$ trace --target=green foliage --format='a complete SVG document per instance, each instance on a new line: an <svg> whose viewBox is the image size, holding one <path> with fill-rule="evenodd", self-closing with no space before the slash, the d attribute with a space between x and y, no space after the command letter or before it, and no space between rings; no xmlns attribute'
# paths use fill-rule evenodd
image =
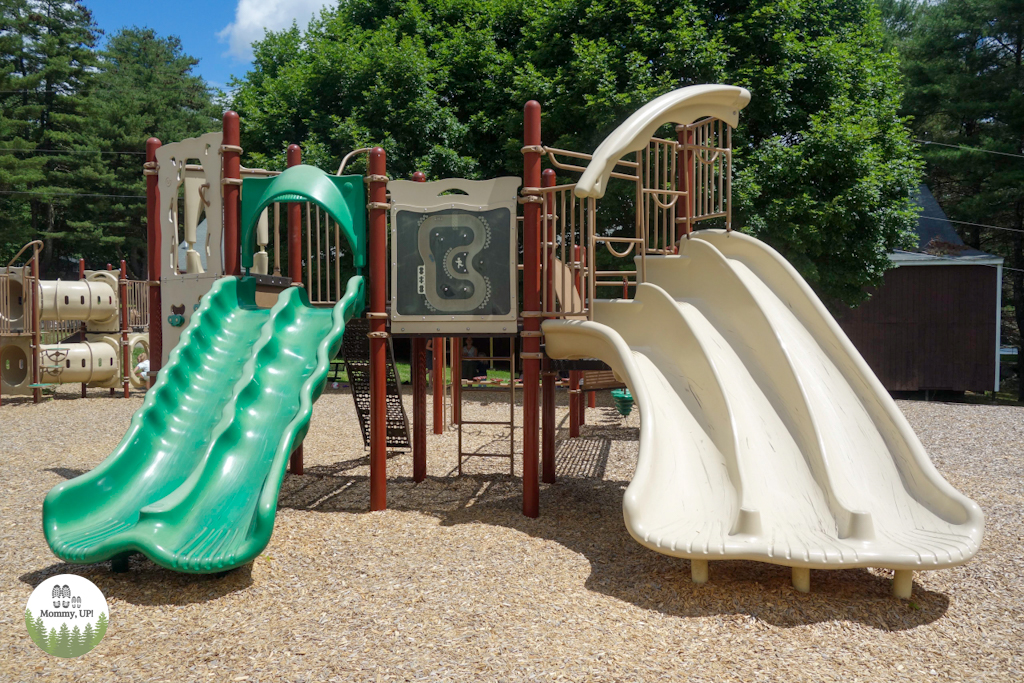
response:
<svg viewBox="0 0 1024 683"><path fill-rule="evenodd" d="M0 49L0 100L0 146L6 149L76 150L87 147L90 116L88 89L97 61L93 48L97 37L89 11L77 0L16 0L0 5L0 33L4 33ZM21 153L0 152L0 167L8 171L0 182L2 191L31 193L0 196L0 258L37 236L46 242L45 263L53 262L55 241L68 238L74 229L75 207L71 197L90 179L104 173L89 155L62 153L27 158Z"/></svg>
<svg viewBox="0 0 1024 683"><path fill-rule="evenodd" d="M179 39L175 37L160 38L152 29L130 27L111 36L101 54L100 70L96 76L95 92L104 94L97 100L94 132L102 151L137 153L106 155L105 162L109 175L96 185L97 194L145 196L145 179L141 172L146 139L153 136L171 142L219 129L220 109L213 104L211 94L202 78L190 73L199 60L183 53ZM91 205L92 222L100 236L92 248L96 261L125 258L134 277L144 278L146 271L146 202L132 199L98 198Z"/></svg>
<svg viewBox="0 0 1024 683"><path fill-rule="evenodd" d="M420 169L433 178L456 175L479 177L521 173L522 105L531 98L543 105L545 143L589 153L627 116L649 100L679 86L710 82L732 83L750 88L753 98L734 139L737 149L737 218L743 227L780 249L826 297L859 301L865 285L877 283L888 262L885 252L905 245L914 217L909 198L920 174L903 120L898 115L901 87L896 57L887 49L877 7L867 0L836 0L814 3L784 1L602 0L353 0L326 11L304 33L295 28L268 35L256 45L253 69L236 86L234 105L242 117L244 147L256 162L281 168L287 143L303 142L305 160L332 172L344 152L378 143L388 151L389 171L398 178ZM631 230L632 196L626 191L610 193L603 203L600 222L608 232Z"/></svg>
<svg viewBox="0 0 1024 683"><path fill-rule="evenodd" d="M95 632L93 638L93 645L98 644L103 639L108 627L108 616L102 611L97 620Z"/></svg>
<svg viewBox="0 0 1024 683"><path fill-rule="evenodd" d="M36 645L44 649L46 648L45 631L41 627L41 616L38 623L33 617L30 609L26 608L25 617L26 626L31 639Z"/></svg>
<svg viewBox="0 0 1024 683"><path fill-rule="evenodd" d="M98 32L86 7L78 0L6 0L0 4L0 260L6 261L30 239L44 238L43 273L51 278L78 270L74 263L81 255L96 266L126 258L132 277L145 277L145 202L137 198L146 193L141 168L146 139L152 135L171 141L217 129L219 112L205 83L190 72L198 61L182 52L178 38L160 38L151 29L127 28L110 37L103 52L97 51Z"/></svg>
<svg viewBox="0 0 1024 683"><path fill-rule="evenodd" d="M947 0L922 6L914 29L900 44L908 84L906 110L913 115L915 137L957 147L925 145L922 152L927 163L927 182L946 212L954 220L1024 230L1024 159L1019 157L1024 151L1024 0ZM968 245L1007 257L1007 267L1024 270L1024 233L965 226L957 228ZM1024 271L1008 271L1004 300L1014 304L1014 316L1005 316L1003 342L1021 346L1020 329L1024 328ZM978 153L975 148L1004 154Z"/></svg>

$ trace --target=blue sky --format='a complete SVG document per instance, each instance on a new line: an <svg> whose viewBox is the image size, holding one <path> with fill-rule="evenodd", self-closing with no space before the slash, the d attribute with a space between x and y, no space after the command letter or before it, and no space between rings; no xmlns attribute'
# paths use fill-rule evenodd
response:
<svg viewBox="0 0 1024 683"><path fill-rule="evenodd" d="M109 35L126 26L150 27L162 36L175 35L181 39L184 51L201 60L195 71L216 87L225 88L232 75L242 76L248 68L251 58L250 43L263 35L264 29L277 30L291 25L293 19L304 27L310 17L324 5L334 4L333 0L179 0L170 3L147 0L82 0L92 12L95 23Z"/></svg>

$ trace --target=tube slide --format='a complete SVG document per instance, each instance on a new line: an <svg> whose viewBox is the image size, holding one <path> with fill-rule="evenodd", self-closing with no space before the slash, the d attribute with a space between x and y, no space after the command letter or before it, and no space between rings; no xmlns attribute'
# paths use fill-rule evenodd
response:
<svg viewBox="0 0 1024 683"><path fill-rule="evenodd" d="M345 323L363 309L364 293L363 277L351 277L344 296L333 309L311 307L302 288L288 288L270 311L255 306L255 279L226 277L217 281L200 305L118 447L93 471L52 488L43 505L44 533L54 554L73 563L96 563L130 552L142 552L159 565L181 572L204 573L224 571L250 562L268 544L274 523L278 494L290 453L306 434L314 402L325 385L330 360L340 345Z"/></svg>
<svg viewBox="0 0 1024 683"><path fill-rule="evenodd" d="M647 257L647 282L637 286L635 299L595 301L593 321L544 321L547 353L555 358L597 357L608 363L632 391L641 413L640 451L636 471L623 500L624 517L629 532L639 543L664 554L697 560L748 559L801 568L883 567L901 570L939 569L964 563L977 552L983 535L983 515L978 505L958 492L940 476L901 412L812 290L781 256L765 244L744 234L707 230L681 241L679 256Z"/></svg>

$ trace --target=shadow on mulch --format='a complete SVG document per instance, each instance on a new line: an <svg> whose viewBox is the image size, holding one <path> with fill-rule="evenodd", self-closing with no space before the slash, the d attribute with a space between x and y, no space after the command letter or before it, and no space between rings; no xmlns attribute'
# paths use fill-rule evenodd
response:
<svg viewBox="0 0 1024 683"><path fill-rule="evenodd" d="M217 574L187 574L175 572L157 565L144 556L137 553L130 558L130 570L124 573L113 573L110 562L85 565L79 565L57 562L43 569L27 573L18 578L33 588L49 577L62 574L75 574L88 579L98 586L107 598L115 598L135 605L156 606L173 605L177 606L208 602L245 589L252 585L251 563L230 571Z"/></svg>
<svg viewBox="0 0 1024 683"><path fill-rule="evenodd" d="M882 631L903 631L941 619L950 605L948 596L916 586L911 602L891 597L891 580L864 569L812 571L812 593L800 594L791 587L791 568L757 562L724 560L711 562L711 581L701 587L690 582L689 562L650 551L634 541L625 529L621 514L622 496L628 482L564 475L562 465L573 464L582 475L602 466L603 449L583 443L583 453L561 461L556 485L541 485L540 518L531 520L521 514L521 479L502 474L465 475L460 478L430 477L418 484L407 477L388 479L388 508L394 510L419 512L437 517L446 526L477 523L510 528L533 537L552 540L587 559L592 569L585 586L590 590L672 616L693 617L712 615L748 617L785 628L832 621L853 621ZM312 470L283 488L278 506L306 511L365 513L369 505L369 477L346 475L344 468Z"/></svg>
<svg viewBox="0 0 1024 683"><path fill-rule="evenodd" d="M78 477L86 473L88 470L83 470L60 467L55 467L53 468L45 468L43 471L54 473L66 480L70 480Z"/></svg>

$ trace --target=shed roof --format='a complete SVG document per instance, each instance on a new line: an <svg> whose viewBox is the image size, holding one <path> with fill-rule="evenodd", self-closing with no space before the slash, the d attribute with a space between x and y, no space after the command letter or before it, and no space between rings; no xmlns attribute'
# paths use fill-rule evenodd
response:
<svg viewBox="0 0 1024 683"><path fill-rule="evenodd" d="M916 247L909 251L898 251L890 254L890 259L901 264L926 265L924 264L948 265L952 263L994 265L1003 263L1003 258L970 247L963 242L927 185L921 184L915 197L915 201L921 209L915 228L918 240Z"/></svg>

